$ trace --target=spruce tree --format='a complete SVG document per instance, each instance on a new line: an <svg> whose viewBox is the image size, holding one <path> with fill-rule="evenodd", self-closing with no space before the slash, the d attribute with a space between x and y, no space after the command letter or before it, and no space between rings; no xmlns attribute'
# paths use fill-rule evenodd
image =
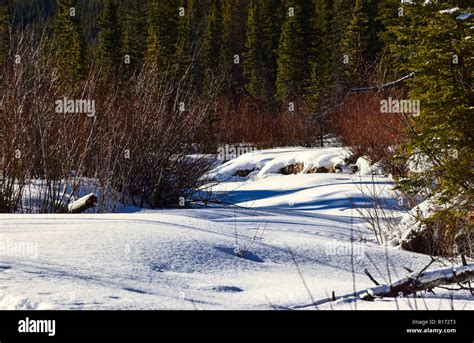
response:
<svg viewBox="0 0 474 343"><path fill-rule="evenodd" d="M208 72L215 71L218 67L222 66L223 61L222 60L223 52L222 54L223 44L223 28L222 5L220 0L212 0L209 13L207 20L206 29L204 37L203 48L204 62Z"/></svg>
<svg viewBox="0 0 474 343"><path fill-rule="evenodd" d="M350 82L354 82L357 77L361 76L360 74L364 72L365 54L370 45L367 35L368 30L369 20L364 7L364 0L356 0L352 13L352 17L342 36L342 52L347 58L345 66L346 77Z"/></svg>
<svg viewBox="0 0 474 343"><path fill-rule="evenodd" d="M309 78L311 73L310 66L313 38L311 23L311 19L314 9L310 0L304 0L300 1L287 1L287 15L286 20L283 26L278 49L278 68L276 84L277 96L280 101L298 100L305 95L304 91L309 84Z"/></svg>
<svg viewBox="0 0 474 343"><path fill-rule="evenodd" d="M276 92L277 64L277 53L281 28L281 24L284 18L285 10L281 0L250 0L248 10L247 25L246 52L244 55L244 74L247 80L246 89L256 98L266 101L273 101Z"/></svg>
<svg viewBox="0 0 474 343"><path fill-rule="evenodd" d="M161 71L165 71L175 67L174 59L176 52L176 47L178 35L179 17L179 0L164 0L162 1L150 1L148 5L148 16L147 20L148 30L147 46L146 59Z"/></svg>
<svg viewBox="0 0 474 343"><path fill-rule="evenodd" d="M364 59L370 64L375 62L383 46L383 44L379 37L379 33L384 29L383 24L379 20L379 6L386 1L371 0L367 0L364 8L366 15L368 19L368 27L366 31L367 48L364 52Z"/></svg>
<svg viewBox="0 0 474 343"><path fill-rule="evenodd" d="M192 52L193 18L193 0L181 0L179 6L180 4L180 9L184 9L183 16L179 12L178 21L178 34L176 48L176 58L178 59L183 73L187 68L192 59Z"/></svg>
<svg viewBox="0 0 474 343"><path fill-rule="evenodd" d="M122 49L121 53L122 57L129 56L129 64L125 64L125 74L128 75L133 72L136 67L140 66L143 62L146 50L146 41L147 37L146 22L146 1L142 0L124 0L120 2L119 12L122 31Z"/></svg>
<svg viewBox="0 0 474 343"><path fill-rule="evenodd" d="M306 100L308 101L310 109L314 111L318 110L323 100L328 98L332 79L331 67L333 55L332 50L333 43L331 37L331 19L333 15L332 1L328 0L315 0L315 10L312 24L314 31L314 42L312 58L310 62L311 72L309 85Z"/></svg>
<svg viewBox="0 0 474 343"><path fill-rule="evenodd" d="M114 0L106 0L103 11L99 21L100 28L98 54L98 62L101 67L107 70L111 69L115 70L123 63L122 48L122 33L118 16L118 6Z"/></svg>
<svg viewBox="0 0 474 343"><path fill-rule="evenodd" d="M3 68L8 58L8 55L10 43L9 27L10 23L9 6L9 1L3 0L0 3L0 75L2 74Z"/></svg>
<svg viewBox="0 0 474 343"><path fill-rule="evenodd" d="M83 37L85 44L85 50L86 54L90 53L96 46L99 30L99 23L100 15L103 10L105 1L103 0L81 0L77 2L81 9L81 29ZM123 0L116 0L117 2L121 2Z"/></svg>
<svg viewBox="0 0 474 343"><path fill-rule="evenodd" d="M393 62L399 72L415 71L417 76L408 83L408 99L419 100L421 109L420 114L409 118L409 141L404 147L402 158L404 162L423 159L428 161L423 168L411 172L408 177L399 179L399 188L412 195L427 194L435 203L447 205L446 209L435 214L436 226L443 227L445 237L453 237L474 229L472 220L466 222L469 212L473 210L474 147L472 111L474 100L472 91L473 63L472 59L473 51L469 21L457 18L462 11L452 14L439 12L447 5L415 3L411 5L404 5L405 26L395 25L389 27L389 31L399 39L389 46L394 58L401 57ZM456 225L461 221L463 225Z"/></svg>
<svg viewBox="0 0 474 343"><path fill-rule="evenodd" d="M206 15L209 5L207 1L197 0L183 0L179 6L185 9L184 16L179 16L178 34L176 54L176 59L179 64L179 76L186 72L199 93L204 83L204 68L202 44L206 26Z"/></svg>
<svg viewBox="0 0 474 343"><path fill-rule="evenodd" d="M222 41L221 58L227 77L228 88L230 95L237 96L237 92L245 86L245 81L243 73L243 54L245 50L245 46L247 9L248 0L229 0L223 3L223 28Z"/></svg>
<svg viewBox="0 0 474 343"><path fill-rule="evenodd" d="M396 26L394 25L404 26L405 24L403 20L403 4L398 0L386 0L378 4L377 16L376 20L379 24L378 38L382 45L382 46L387 47L392 43L396 41L397 37L387 28ZM387 57L381 56L385 58Z"/></svg>
<svg viewBox="0 0 474 343"><path fill-rule="evenodd" d="M61 76L63 80L69 83L73 83L81 78L84 66L84 44L81 27L80 16L80 10L77 5L77 0L57 0L57 10L54 28L54 44L56 56L56 62Z"/></svg>
<svg viewBox="0 0 474 343"><path fill-rule="evenodd" d="M342 39L346 29L352 17L352 10L355 0L333 0L333 8L331 22L331 31L330 35L331 39L331 46L330 50L331 58L331 62L330 73L335 84L344 84L345 78L344 65L344 61L342 49Z"/></svg>

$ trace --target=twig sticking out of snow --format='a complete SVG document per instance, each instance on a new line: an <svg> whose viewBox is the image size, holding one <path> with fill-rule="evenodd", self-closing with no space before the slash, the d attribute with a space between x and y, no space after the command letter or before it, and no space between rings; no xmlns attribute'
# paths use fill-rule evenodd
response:
<svg viewBox="0 0 474 343"><path fill-rule="evenodd" d="M367 269L364 269L364 272L375 285L378 286L381 284L375 280L375 279L370 273Z"/></svg>
<svg viewBox="0 0 474 343"><path fill-rule="evenodd" d="M262 230L260 227L254 228L255 232L252 238L247 237L246 239L240 240L239 239L235 214L234 210L234 225L235 239L234 254L239 257L244 258L250 250L252 246L255 242L258 238L258 240L262 239L266 228L266 222Z"/></svg>

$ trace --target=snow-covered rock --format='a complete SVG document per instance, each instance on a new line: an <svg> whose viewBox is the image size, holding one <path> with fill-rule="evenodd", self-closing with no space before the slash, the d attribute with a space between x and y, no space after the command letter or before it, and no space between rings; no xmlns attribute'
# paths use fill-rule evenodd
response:
<svg viewBox="0 0 474 343"><path fill-rule="evenodd" d="M345 159L351 155L350 151L347 148L334 147L330 148L283 148L257 151L248 153L221 165L211 171L206 177L219 180L229 180L236 176L243 175L238 171L246 171L248 179L262 179L273 175L282 173L282 170L291 170L284 174L303 173L307 173L321 167L331 170L337 165L345 165ZM290 168L290 166L298 166L298 168ZM249 175L248 171L253 171Z"/></svg>

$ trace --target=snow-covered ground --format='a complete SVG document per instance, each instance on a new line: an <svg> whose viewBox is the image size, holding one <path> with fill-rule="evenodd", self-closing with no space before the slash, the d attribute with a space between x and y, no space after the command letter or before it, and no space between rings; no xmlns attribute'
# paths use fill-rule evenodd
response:
<svg viewBox="0 0 474 343"><path fill-rule="evenodd" d="M250 153L217 168L213 175L229 180L214 187L216 193L245 208L222 207L187 209L151 210L122 214L34 215L0 215L0 309L291 309L353 309L474 309L474 299L466 292L437 291L422 298L385 299L372 302L363 301L350 295L374 285L363 272L366 267L378 281L386 284L408 275L406 268L419 271L431 260L428 256L377 245L373 234L363 226L357 209L368 205L360 189L375 182L379 189L390 189L392 182L383 175L352 175L348 172L307 174L308 166L340 162L346 152L341 148L319 149L290 148ZM305 164L304 172L296 175L281 175L277 170L288 162ZM238 169L256 169L247 177L232 177ZM242 257L235 256L236 245L248 252ZM326 301L333 293L343 299L333 302Z"/></svg>

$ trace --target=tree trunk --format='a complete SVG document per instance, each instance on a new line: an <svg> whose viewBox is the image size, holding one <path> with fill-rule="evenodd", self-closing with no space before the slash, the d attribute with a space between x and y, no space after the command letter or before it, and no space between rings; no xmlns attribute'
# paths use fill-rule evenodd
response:
<svg viewBox="0 0 474 343"><path fill-rule="evenodd" d="M91 193L69 204L67 209L67 213L81 213L95 206L97 201L97 196L93 193Z"/></svg>
<svg viewBox="0 0 474 343"><path fill-rule="evenodd" d="M414 273L389 285L382 285L369 289L360 296L364 300L372 300L377 297L396 297L400 295L406 295L415 293L419 291L430 290L438 286L445 285L462 283L474 281L474 263L463 266L451 267L420 273Z"/></svg>

